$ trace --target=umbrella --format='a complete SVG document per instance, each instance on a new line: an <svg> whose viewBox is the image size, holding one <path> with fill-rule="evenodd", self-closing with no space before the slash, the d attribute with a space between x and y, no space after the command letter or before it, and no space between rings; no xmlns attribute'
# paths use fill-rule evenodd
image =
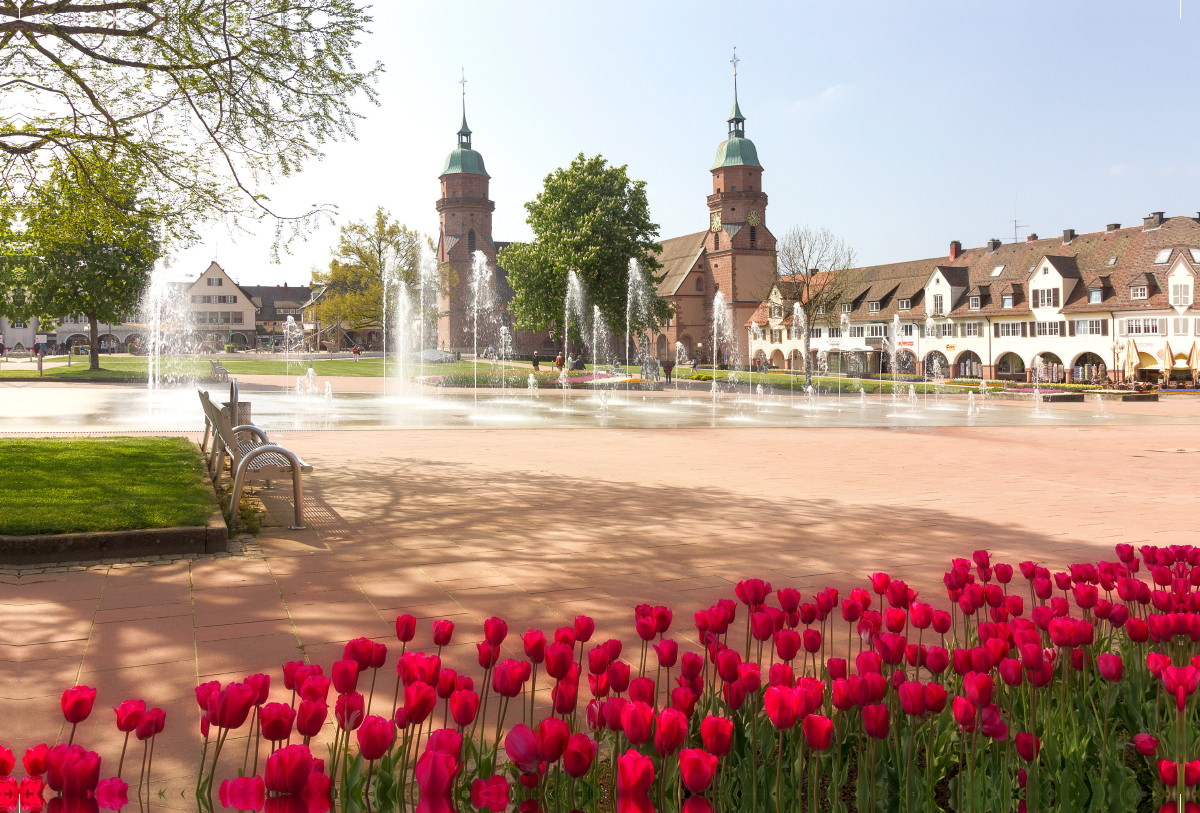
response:
<svg viewBox="0 0 1200 813"><path fill-rule="evenodd" d="M1135 341L1131 338L1127 340L1125 359L1125 380L1135 380L1140 362L1139 352Z"/></svg>
<svg viewBox="0 0 1200 813"><path fill-rule="evenodd" d="M1164 341L1164 345L1162 367L1164 381L1169 381L1171 372L1174 366L1174 355L1168 341Z"/></svg>
<svg viewBox="0 0 1200 813"><path fill-rule="evenodd" d="M1198 348L1197 343L1194 341L1188 356L1187 363L1192 373L1193 380L1200 376L1200 348Z"/></svg>

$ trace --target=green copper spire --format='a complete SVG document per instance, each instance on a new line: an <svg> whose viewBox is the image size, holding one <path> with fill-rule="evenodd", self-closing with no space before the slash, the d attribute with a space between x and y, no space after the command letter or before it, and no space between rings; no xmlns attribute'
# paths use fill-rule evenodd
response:
<svg viewBox="0 0 1200 813"><path fill-rule="evenodd" d="M471 143L472 132L467 124L465 109L465 85L467 81L464 75L460 82L463 87L463 105L462 124L457 134L459 147L447 156L442 175L457 173L479 175L490 177L486 171L482 156L472 148Z"/></svg>
<svg viewBox="0 0 1200 813"><path fill-rule="evenodd" d="M720 145L712 170L725 166L760 166L755 146L749 139L745 138L745 117L740 109L737 96L737 65L741 60L736 56L736 46L730 63L734 66L734 89L735 97L733 109L728 120L728 138Z"/></svg>

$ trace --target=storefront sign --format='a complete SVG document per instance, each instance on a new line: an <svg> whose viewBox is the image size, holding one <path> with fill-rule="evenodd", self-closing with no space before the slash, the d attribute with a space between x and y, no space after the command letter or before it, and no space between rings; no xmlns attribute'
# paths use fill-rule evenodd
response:
<svg viewBox="0 0 1200 813"><path fill-rule="evenodd" d="M916 343L912 341L900 341L898 346L905 347L913 347Z"/></svg>
<svg viewBox="0 0 1200 813"><path fill-rule="evenodd" d="M955 350L956 345L952 344L947 344L946 343L945 348L947 351L951 351Z"/></svg>

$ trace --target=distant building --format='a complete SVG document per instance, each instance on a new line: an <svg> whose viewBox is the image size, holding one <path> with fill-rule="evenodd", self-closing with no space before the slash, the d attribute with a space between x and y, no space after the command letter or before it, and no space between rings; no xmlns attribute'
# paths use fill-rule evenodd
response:
<svg viewBox="0 0 1200 813"><path fill-rule="evenodd" d="M197 280L190 284L187 292L197 340L209 349L216 350L228 343L244 349L255 346L256 307L248 290L239 286L217 262L213 261Z"/></svg>
<svg viewBox="0 0 1200 813"><path fill-rule="evenodd" d="M1158 211L1146 217L1142 226L1122 229L1116 222L1095 233L1079 234L1068 228L1060 238L1041 239L1032 234L1022 243L1005 244L993 238L986 246L964 250L958 241L952 242L947 256L849 270L847 299L837 313L823 313L809 331L814 368L836 372L887 373L892 370L888 344L898 327L896 367L899 372L946 377L1029 380L1035 367L1043 380L1062 382L1109 377L1121 382L1128 366L1138 378L1158 380L1166 373L1190 379L1189 357L1200 358L1200 310L1195 303L1196 277L1200 270L1200 221L1189 217L1170 217ZM803 337L792 321L793 307L777 287L742 326L755 359L778 368L803 369Z"/></svg>
<svg viewBox="0 0 1200 813"><path fill-rule="evenodd" d="M255 331L259 344L270 343L283 336L283 329L288 317L292 317L296 325L302 328L303 322L303 311L312 296L312 289L308 286L290 286L286 283L281 286L241 286L255 307Z"/></svg>

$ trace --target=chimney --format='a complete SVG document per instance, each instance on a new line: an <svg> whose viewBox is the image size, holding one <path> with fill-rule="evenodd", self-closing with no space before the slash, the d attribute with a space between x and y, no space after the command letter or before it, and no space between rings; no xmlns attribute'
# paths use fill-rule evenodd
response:
<svg viewBox="0 0 1200 813"><path fill-rule="evenodd" d="M1031 243L1039 239L1037 233L1030 233L1027 237L1027 243Z"/></svg>
<svg viewBox="0 0 1200 813"><path fill-rule="evenodd" d="M1161 212L1152 212L1148 217L1144 218L1144 229L1152 229L1160 227L1162 225L1164 218L1164 213L1160 211Z"/></svg>
<svg viewBox="0 0 1200 813"><path fill-rule="evenodd" d="M1069 244L1075 239L1076 233L1074 229L1064 229L1063 234L1063 244Z"/></svg>
<svg viewBox="0 0 1200 813"><path fill-rule="evenodd" d="M1121 225L1120 223L1111 223L1106 225L1106 231L1110 233L1116 231L1120 229Z"/></svg>
<svg viewBox="0 0 1200 813"><path fill-rule="evenodd" d="M952 261L956 260L962 253L962 246L960 241L955 240L950 242L949 260Z"/></svg>
<svg viewBox="0 0 1200 813"><path fill-rule="evenodd" d="M288 287L288 283L285 281L284 285L282 286L286 289Z"/></svg>
<svg viewBox="0 0 1200 813"><path fill-rule="evenodd" d="M997 250L1001 247L1002 243L999 239L994 238L988 241L988 253L991 253Z"/></svg>

